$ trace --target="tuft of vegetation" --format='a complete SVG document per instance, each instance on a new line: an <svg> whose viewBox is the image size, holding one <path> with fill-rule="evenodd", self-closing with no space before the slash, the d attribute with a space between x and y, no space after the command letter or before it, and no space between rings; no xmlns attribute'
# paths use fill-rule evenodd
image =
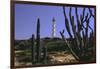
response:
<svg viewBox="0 0 100 69"><path fill-rule="evenodd" d="M60 41L56 42L48 42L46 46L47 46L47 50L48 52L55 51L63 51L68 50L68 48L65 43L66 42Z"/></svg>

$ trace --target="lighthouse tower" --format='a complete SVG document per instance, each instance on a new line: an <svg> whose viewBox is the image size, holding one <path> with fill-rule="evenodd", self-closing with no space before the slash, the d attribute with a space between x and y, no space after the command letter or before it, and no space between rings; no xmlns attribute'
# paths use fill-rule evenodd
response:
<svg viewBox="0 0 100 69"><path fill-rule="evenodd" d="M52 23L52 37L53 39L56 35L56 22L54 17L53 16Z"/></svg>

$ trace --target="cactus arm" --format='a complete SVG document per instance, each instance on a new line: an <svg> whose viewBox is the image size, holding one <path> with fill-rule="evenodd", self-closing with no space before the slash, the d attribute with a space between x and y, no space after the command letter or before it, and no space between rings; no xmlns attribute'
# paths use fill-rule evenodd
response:
<svg viewBox="0 0 100 69"><path fill-rule="evenodd" d="M83 8L82 17L81 16L83 22L84 19L85 13L85 8Z"/></svg>
<svg viewBox="0 0 100 69"><path fill-rule="evenodd" d="M60 35L61 35L63 40L64 40L68 47L71 53L75 58L77 60L79 60L79 58L75 53L70 46L70 45L65 38L62 32L60 30Z"/></svg>
<svg viewBox="0 0 100 69"><path fill-rule="evenodd" d="M71 19L72 23L72 27L75 39L76 39L78 49L80 50L80 37L79 33L76 32L75 28L76 26L74 24L74 16L72 16L72 21ZM78 38L78 36L79 36L79 37Z"/></svg>
<svg viewBox="0 0 100 69"><path fill-rule="evenodd" d="M65 8L66 7L63 7L63 11L65 19L65 24L66 30L67 30L70 37L71 38L73 38L72 33L71 35L70 28L68 18L66 17Z"/></svg>
<svg viewBox="0 0 100 69"><path fill-rule="evenodd" d="M75 9L76 18L77 22L77 25L78 29L77 29L79 34L80 30L80 23L77 10L77 6Z"/></svg>
<svg viewBox="0 0 100 69"><path fill-rule="evenodd" d="M88 7L90 14L90 16L94 17L93 13L92 15L92 10L89 8Z"/></svg>

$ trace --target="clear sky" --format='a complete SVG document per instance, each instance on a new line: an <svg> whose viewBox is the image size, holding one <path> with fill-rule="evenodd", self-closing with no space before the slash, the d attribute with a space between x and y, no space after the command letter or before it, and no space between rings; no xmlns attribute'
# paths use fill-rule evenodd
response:
<svg viewBox="0 0 100 69"><path fill-rule="evenodd" d="M15 4L15 39L26 39L31 38L32 33L33 34L36 34L36 29L37 19L40 18L40 35L42 38L45 37L51 37L52 31L52 21L53 17L55 17L56 23L56 35L57 37L61 37L59 31L63 30L64 28L65 30L65 22L64 17L63 10L62 6L54 6L42 5L38 5L22 4ZM94 20L92 17L90 21L90 25L94 30ZM83 13L82 12L83 8L78 8L78 13L79 15ZM69 7L66 7L66 14L69 19L68 12L69 14ZM76 16L75 15L75 9L73 6L72 11L72 15ZM66 38L67 37L69 37L68 33L65 31ZM93 12L94 15L94 10L95 9L91 8ZM86 13L88 13L88 9L86 9ZM76 22L76 19L75 20Z"/></svg>

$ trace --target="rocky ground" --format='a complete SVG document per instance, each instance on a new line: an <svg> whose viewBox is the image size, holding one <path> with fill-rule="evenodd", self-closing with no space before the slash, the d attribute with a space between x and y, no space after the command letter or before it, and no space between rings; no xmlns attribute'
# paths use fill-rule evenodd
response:
<svg viewBox="0 0 100 69"><path fill-rule="evenodd" d="M49 64L57 64L68 63L72 63L79 62L72 56L73 55L65 51L61 52L52 52L48 53ZM28 56L25 56L21 57L16 57L15 60L15 65L17 66L21 65L19 66L24 65L32 65L32 63L30 62L18 62L18 60L28 60L30 58ZM47 61L48 61L48 60L47 59Z"/></svg>
<svg viewBox="0 0 100 69"><path fill-rule="evenodd" d="M73 63L78 62L72 55L72 54L65 52L55 52L57 53L49 54L49 55L51 63L55 64L58 63Z"/></svg>

